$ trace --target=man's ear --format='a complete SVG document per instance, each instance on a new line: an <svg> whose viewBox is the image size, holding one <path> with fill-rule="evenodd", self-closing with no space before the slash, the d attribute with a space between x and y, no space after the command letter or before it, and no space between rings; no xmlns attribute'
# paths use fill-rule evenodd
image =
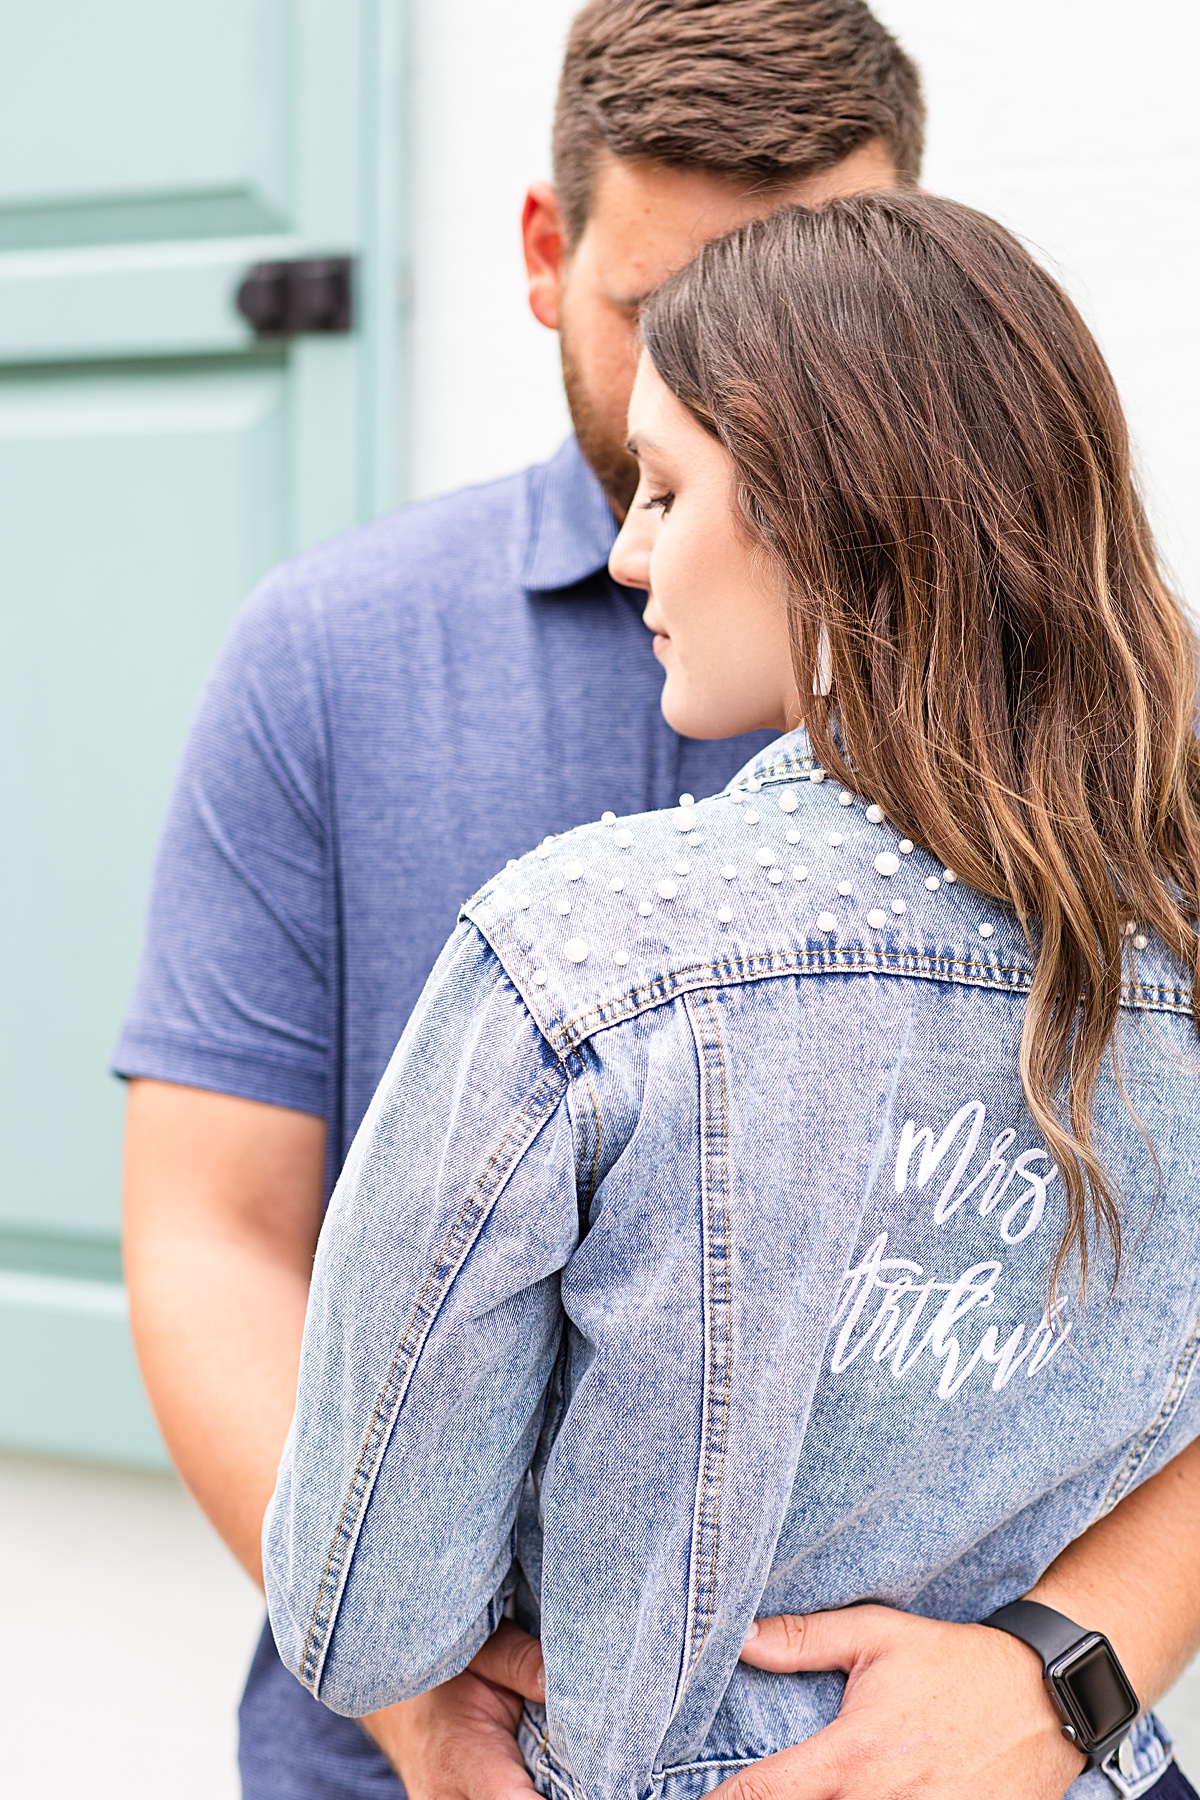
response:
<svg viewBox="0 0 1200 1800"><path fill-rule="evenodd" d="M565 261L563 227L556 189L548 183L539 182L531 185L526 196L522 218L522 237L527 276L529 305L536 319L549 329L557 330L559 325L559 308Z"/></svg>

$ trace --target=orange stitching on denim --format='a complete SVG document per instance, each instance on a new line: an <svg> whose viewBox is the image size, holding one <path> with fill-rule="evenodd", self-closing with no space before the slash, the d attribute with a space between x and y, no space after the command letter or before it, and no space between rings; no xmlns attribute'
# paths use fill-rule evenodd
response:
<svg viewBox="0 0 1200 1800"><path fill-rule="evenodd" d="M708 1608L703 1632L695 1653L698 1657L708 1633L716 1605L717 1569L720 1532L720 1507L731 1395L733 1349L731 1322L731 1258L728 1157L728 1099L725 1058L718 1017L711 992L706 991L703 997L709 1010L716 1040L721 1082L721 1175L724 1252L725 1375L721 1403L721 1429L716 1487L713 1504L713 1541Z"/></svg>
<svg viewBox="0 0 1200 1800"><path fill-rule="evenodd" d="M441 1246L414 1305L413 1311L378 1395L366 1432L333 1538L317 1594L302 1655L301 1670L308 1673L315 1638L321 1623L322 1604L345 1531L354 1527L350 1509L361 1507L364 1494L355 1492L371 1450L380 1415L405 1352L409 1337L420 1316L426 1299L443 1259L449 1256L456 1235L502 1155L525 1121L531 1121L541 1088L554 1084L541 1109L544 1117L561 1096L566 1085L560 1068L547 1070L506 1132L468 1195ZM449 1262L440 1284L443 1290L456 1264Z"/></svg>
<svg viewBox="0 0 1200 1800"><path fill-rule="evenodd" d="M1135 1443L1105 1496L1098 1516L1103 1517L1116 1506L1128 1490L1145 1460L1171 1421L1184 1395L1200 1346L1200 1318L1198 1318L1175 1366L1166 1394L1154 1419Z"/></svg>

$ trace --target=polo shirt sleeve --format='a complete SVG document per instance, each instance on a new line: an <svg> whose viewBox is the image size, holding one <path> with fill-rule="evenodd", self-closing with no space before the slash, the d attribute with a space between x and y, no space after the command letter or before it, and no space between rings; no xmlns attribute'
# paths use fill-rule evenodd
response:
<svg viewBox="0 0 1200 1800"><path fill-rule="evenodd" d="M319 1115L328 1114L329 998L335 986L327 741L319 673L317 625L306 594L295 594L285 565L255 592L235 623L201 694L171 794L154 867L141 960L130 1008L112 1061L115 1072L205 1088Z"/></svg>

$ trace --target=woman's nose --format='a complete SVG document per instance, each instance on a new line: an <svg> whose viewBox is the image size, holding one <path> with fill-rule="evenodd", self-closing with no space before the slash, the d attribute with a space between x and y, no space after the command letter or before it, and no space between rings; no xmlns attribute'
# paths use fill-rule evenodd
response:
<svg viewBox="0 0 1200 1800"><path fill-rule="evenodd" d="M627 515L611 551L608 566L614 580L624 586L646 590L649 586L649 573L651 533L647 516L632 509Z"/></svg>

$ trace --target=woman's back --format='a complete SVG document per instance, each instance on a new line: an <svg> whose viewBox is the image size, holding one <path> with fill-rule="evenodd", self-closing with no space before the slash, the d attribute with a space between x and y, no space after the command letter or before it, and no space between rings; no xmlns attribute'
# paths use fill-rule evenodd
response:
<svg viewBox="0 0 1200 1800"><path fill-rule="evenodd" d="M310 1597L280 1647L325 1701L351 1712L381 1704L462 1663L497 1610L513 1519L520 1562L517 1613L541 1632L548 1670L548 1730L526 1723L530 1765L591 1800L641 1795L668 1770L664 1795L706 1792L735 1767L810 1735L837 1712L840 1677L767 1677L736 1662L756 1613L825 1609L872 1597L941 1619L978 1619L1024 1592L1061 1549L1200 1430L1200 1390L1186 1387L1200 1337L1200 1226L1193 1203L1200 1146L1189 976L1134 927L1120 1039L1123 1073L1162 1172L1106 1072L1098 1094L1097 1137L1126 1204L1122 1279L1093 1263L1084 1307L1069 1264L1051 1321L1047 1285L1064 1224L1061 1185L1023 1100L1017 1052L1035 958L1014 919L899 836L868 801L819 778L803 733L793 733L724 796L668 814L581 828L508 870L475 899L383 1086L335 1203L322 1256L344 1279L318 1288L311 1407L292 1455L331 1472L318 1517L289 1518L285 1484L270 1546L276 1591ZM419 1081L427 1086L422 1133L394 1137ZM338 1234L373 1253L351 1290ZM567 1331L559 1352L557 1272Z"/></svg>

